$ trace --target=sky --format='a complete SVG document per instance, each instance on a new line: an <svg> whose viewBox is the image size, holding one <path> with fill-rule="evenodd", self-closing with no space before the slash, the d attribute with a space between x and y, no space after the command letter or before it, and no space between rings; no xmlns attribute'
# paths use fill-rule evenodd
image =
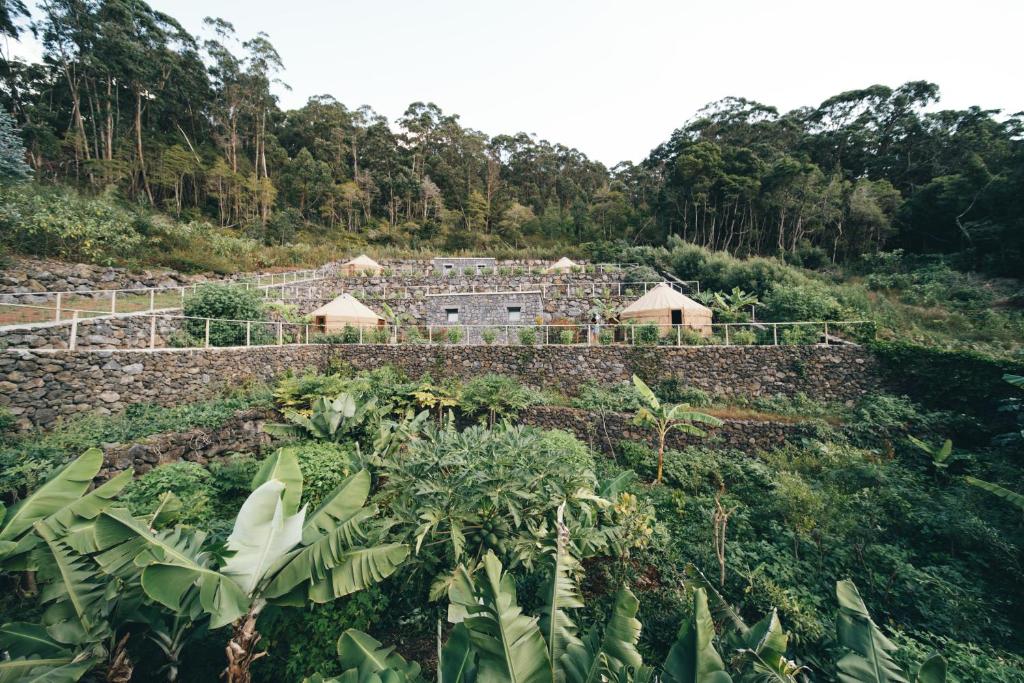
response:
<svg viewBox="0 0 1024 683"><path fill-rule="evenodd" d="M910 80L929 80L941 86L943 109L976 105L1012 112L1024 110L1020 29L1024 24L1024 0L923 1L915 0L707 0L699 3L688 0L351 0L149 0L151 5L174 16L193 34L203 33L202 17L216 15L233 23L241 39L264 30L281 55L289 90L277 89L283 108L299 107L312 95L330 94L353 109L366 103L394 122L412 101L434 102L446 112L459 114L462 125L492 134L525 132L573 147L610 166L622 160L639 161L706 104L726 96L742 96L787 110L804 105L815 106L831 95L877 83L894 86ZM14 54L38 55L37 46L16 46Z"/></svg>

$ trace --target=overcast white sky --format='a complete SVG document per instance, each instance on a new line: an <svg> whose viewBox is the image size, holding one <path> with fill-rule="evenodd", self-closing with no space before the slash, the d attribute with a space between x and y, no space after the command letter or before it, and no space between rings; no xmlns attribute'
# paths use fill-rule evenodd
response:
<svg viewBox="0 0 1024 683"><path fill-rule="evenodd" d="M282 55L291 92L280 92L282 107L300 107L310 95L331 94L352 108L367 103L394 121L412 101L435 101L445 112L461 114L462 124L493 134L524 131L574 147L609 165L622 160L638 161L707 102L734 94L786 109L817 104L832 94L877 83L895 86L908 80L927 79L941 85L943 107L959 108L975 104L1008 112L1024 110L1024 62L1020 47L1024 0L923 1L895 0L707 0L699 3L688 0L358 0L246 0L149 0L152 5L178 18L190 32L200 33L204 16L219 16L233 23L243 39L264 30Z"/></svg>

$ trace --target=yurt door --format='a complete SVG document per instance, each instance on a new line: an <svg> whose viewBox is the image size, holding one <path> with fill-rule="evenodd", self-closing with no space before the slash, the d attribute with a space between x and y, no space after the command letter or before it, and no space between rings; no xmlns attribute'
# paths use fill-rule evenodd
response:
<svg viewBox="0 0 1024 683"><path fill-rule="evenodd" d="M672 309L671 312L671 325L682 325L682 310L678 309Z"/></svg>

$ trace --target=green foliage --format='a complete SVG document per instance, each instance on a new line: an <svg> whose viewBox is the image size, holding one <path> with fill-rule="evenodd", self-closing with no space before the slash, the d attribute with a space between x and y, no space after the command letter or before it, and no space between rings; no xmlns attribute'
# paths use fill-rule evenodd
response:
<svg viewBox="0 0 1024 683"><path fill-rule="evenodd" d="M213 477L207 469L197 463L187 462L178 462L156 468L134 480L127 486L120 500L136 517L148 517L159 507L161 493L172 492L182 504L175 519L182 525L201 527L208 525L213 521L213 500L214 490L212 484Z"/></svg>
<svg viewBox="0 0 1024 683"><path fill-rule="evenodd" d="M24 180L30 178L32 174L31 169L25 161L26 151L13 119L6 110L1 110L0 115L0 184L7 184Z"/></svg>
<svg viewBox="0 0 1024 683"><path fill-rule="evenodd" d="M376 399L372 397L364 401L358 401L351 394L341 393L332 399L321 397L314 400L309 415L290 409L284 410L284 416L288 423L266 423L263 430L274 436L283 437L304 437L337 443L361 428L364 422L371 417L376 407Z"/></svg>
<svg viewBox="0 0 1024 683"><path fill-rule="evenodd" d="M518 328L517 334L520 346L533 346L536 344L537 336L536 328L529 326L526 326Z"/></svg>
<svg viewBox="0 0 1024 683"><path fill-rule="evenodd" d="M218 319L234 321L261 321L265 319L264 302L258 291L236 286L207 284L198 287L194 293L186 297L183 308L183 314L189 317ZM246 324L242 322L226 322L215 320L210 323L209 341L211 346L244 346L246 342ZM274 336L266 325L252 323L250 333L250 342L255 345L269 343ZM185 326L187 333L197 340L204 340L206 327L204 320L188 320Z"/></svg>
<svg viewBox="0 0 1024 683"><path fill-rule="evenodd" d="M486 420L492 426L500 419L513 418L529 404L529 395L515 379L506 376L491 373L471 379L462 388L462 401L465 411Z"/></svg>

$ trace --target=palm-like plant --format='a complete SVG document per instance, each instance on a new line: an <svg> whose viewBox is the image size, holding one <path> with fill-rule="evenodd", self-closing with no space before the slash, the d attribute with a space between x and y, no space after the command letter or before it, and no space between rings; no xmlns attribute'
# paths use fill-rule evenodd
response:
<svg viewBox="0 0 1024 683"><path fill-rule="evenodd" d="M99 449L90 449L51 476L36 492L7 511L0 504L0 568L6 571L24 572L37 577L45 610L40 624L21 622L8 623L0 627L0 650L6 650L10 658L0 662L0 681L33 680L75 681L106 658L113 651L123 652L126 640L116 641L117 626L129 620L133 609L133 591L105 581L87 554L92 548L92 526L96 518L131 479L131 472L124 472L91 491L92 482L102 466L103 454Z"/></svg>
<svg viewBox="0 0 1024 683"><path fill-rule="evenodd" d="M255 649L261 637L256 627L257 618L268 604L295 605L326 602L370 586L391 575L409 554L406 545L385 544L367 536L360 524L375 514L376 509L364 506L370 487L370 476L365 469L345 479L312 514L298 508L302 490L302 476L294 451L280 450L265 461L253 482L253 492L239 510L227 547L228 557L202 533L191 533L181 528L157 532L122 508L102 511L95 523L96 560L105 571L116 577L136 577L147 597L179 614L197 596L202 611L209 615L211 629L233 624L233 633L227 649L228 664L224 676L229 683L250 682L250 665L262 655Z"/></svg>
<svg viewBox="0 0 1024 683"><path fill-rule="evenodd" d="M421 382L409 391L409 396L417 407L433 411L435 408L438 425L442 423L445 410L455 408L460 405L461 397L458 387L452 384L442 385L434 384L429 376L425 376Z"/></svg>
<svg viewBox="0 0 1024 683"><path fill-rule="evenodd" d="M718 427L723 423L715 417L691 409L688 404L663 404L646 384L637 376L633 374L633 383L644 404L634 415L634 424L653 427L657 434L657 470L656 483L661 483L663 475L663 463L666 439L669 432L673 430L700 437L706 436L705 432L692 423L700 423Z"/></svg>
<svg viewBox="0 0 1024 683"><path fill-rule="evenodd" d="M499 417L513 417L530 403L529 395L515 380L509 377L492 373L473 379L465 385L462 395L465 410L475 413L480 412L483 419L485 417L489 426L493 427Z"/></svg>
<svg viewBox="0 0 1024 683"><path fill-rule="evenodd" d="M931 457L931 464L936 471L942 471L948 469L949 465L959 459L953 455L953 444L950 439L946 439L941 446L933 446L911 435L907 435L908 440L920 450L927 454Z"/></svg>
<svg viewBox="0 0 1024 683"><path fill-rule="evenodd" d="M713 306L720 311L730 314L735 314L740 313L745 309L749 307L758 305L760 303L758 297L754 294L745 292L740 287L735 287L729 292L716 292L713 296Z"/></svg>
<svg viewBox="0 0 1024 683"><path fill-rule="evenodd" d="M376 399L372 397L364 402L357 402L354 396L348 393L343 393L332 399L321 397L313 401L311 413L307 415L292 409L285 409L284 417L291 424L273 423L264 425L264 431L273 436L284 437L304 437L337 443L344 439L354 430L361 426L376 406Z"/></svg>

